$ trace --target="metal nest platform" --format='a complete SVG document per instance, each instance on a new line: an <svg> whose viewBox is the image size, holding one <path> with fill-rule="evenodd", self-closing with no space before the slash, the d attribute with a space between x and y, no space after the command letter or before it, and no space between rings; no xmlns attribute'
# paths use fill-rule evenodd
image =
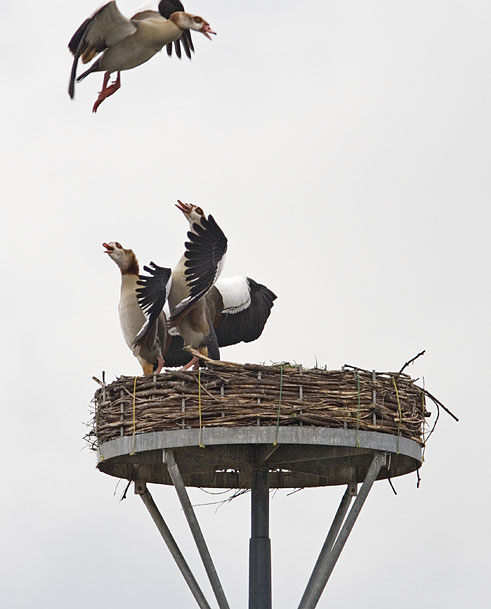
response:
<svg viewBox="0 0 491 609"><path fill-rule="evenodd" d="M210 428L202 432L200 445L200 430L182 430L150 433L113 440L103 444L100 448L99 471L130 480L140 479L150 483L173 484L164 459L165 450L172 449L186 486L218 488L251 488L252 471L260 465L269 469L269 487L274 488L295 488L336 485L363 482L375 452L385 452L391 457L377 475L377 479L400 476L420 468L423 450L418 442L383 433L338 429L329 429L304 426L275 429L262 427Z"/></svg>
<svg viewBox="0 0 491 609"><path fill-rule="evenodd" d="M420 468L425 435L426 397L442 405L403 373L379 373L348 367L340 371L310 370L284 364L272 366L242 365L223 362L209 362L207 369L189 372L174 371L146 377L122 377L110 384L102 383L94 398L95 407L92 428L87 437L92 447L98 451L98 469L105 473L133 481L135 488L149 512L200 608L211 608L147 488L147 483L172 484L177 493L219 608L230 608L187 492L187 486L239 489L251 489L251 535L249 551L249 609L271 609L271 552L269 534L269 489L347 485L298 609L315 608L375 480L403 475Z"/></svg>

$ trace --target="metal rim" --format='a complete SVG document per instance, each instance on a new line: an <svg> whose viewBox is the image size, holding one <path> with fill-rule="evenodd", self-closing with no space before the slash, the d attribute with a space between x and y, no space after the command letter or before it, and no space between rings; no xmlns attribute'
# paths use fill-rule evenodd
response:
<svg viewBox="0 0 491 609"><path fill-rule="evenodd" d="M388 453L389 465L381 470L379 479L400 476L418 469L422 461L422 447L415 441L389 434L348 429L301 426L279 428L254 426L229 428L215 427L166 431L122 437L102 444L99 449L98 468L109 475L129 479L140 478L150 482L170 484L162 452L167 449L173 449L182 469L186 485L223 488L249 487L250 468L257 464L258 454L264 465L272 470L272 485L280 488L324 486L362 481L374 453Z"/></svg>

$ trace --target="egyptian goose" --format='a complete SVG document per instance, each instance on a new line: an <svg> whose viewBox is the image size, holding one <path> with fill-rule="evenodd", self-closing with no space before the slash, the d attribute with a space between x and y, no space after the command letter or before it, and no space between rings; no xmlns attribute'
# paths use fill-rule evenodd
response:
<svg viewBox="0 0 491 609"><path fill-rule="evenodd" d="M146 323L146 319L138 300L136 291L138 287L139 275L139 265L134 252L130 249L125 249L119 242L111 242L102 244L110 258L116 263L121 272L121 286L120 299L118 308L121 327L125 341L141 365L144 374L159 373L164 364L164 355L170 343L167 331L165 314L162 312L153 319L151 324L148 324L144 340L135 347L134 342L135 338L142 327ZM169 284L171 269L162 269L161 274L163 282L167 276L166 284ZM166 286L162 292L166 293Z"/></svg>
<svg viewBox="0 0 491 609"><path fill-rule="evenodd" d="M255 340L260 336L268 318L276 296L270 289L248 277L240 276L232 278L224 279L220 278L205 296L208 309L220 347ZM190 225L199 224L204 216L203 210L198 206L178 201L177 206L188 220Z"/></svg>
<svg viewBox="0 0 491 609"><path fill-rule="evenodd" d="M206 294L200 305L206 310L206 317L211 323L209 343L213 345L213 351L208 347L208 355L213 359L219 359L219 347L256 340L261 334L268 318L276 296L270 289L248 277L241 276L227 279L218 278ZM154 312L162 310L163 303L162 292L164 284L159 278L159 272L145 267L151 273L151 277L141 276L143 286L139 291L142 305L145 298L145 306L153 302ZM191 355L184 348L184 341L175 328L171 328L170 345L165 358L167 367L192 365ZM203 210L199 206L178 202L177 207L183 212L193 231L193 225L201 226L205 218Z"/></svg>
<svg viewBox="0 0 491 609"><path fill-rule="evenodd" d="M171 329L175 327L183 341L184 346L188 346L213 359L219 359L218 342L205 298L220 274L227 248L227 239L211 214L207 218L203 215L198 222L192 224L187 235L189 241L185 243L185 252L172 272L172 280L168 298L169 314L168 325ZM163 268L151 263L150 267L143 267L150 275L140 277L139 283L142 287L138 289L140 303L148 316L149 325L162 310L167 296L165 289L167 284ZM142 328L135 340L135 345L146 339L146 329ZM198 359L194 357L186 367L198 365Z"/></svg>
<svg viewBox="0 0 491 609"><path fill-rule="evenodd" d="M117 91L121 87L120 72L139 66L150 59L166 45L178 40L186 31L193 30L200 32L210 39L213 32L207 22L201 17L190 14L181 10L168 13L176 5L175 0L162 0L157 11L145 10L135 14L130 20L119 11L115 1L107 2L84 21L71 38L68 47L74 57L70 78L69 89L70 98L74 98L75 80L79 82L93 72L105 71L102 89L93 107L95 113L102 102ZM103 53L88 69L76 78L77 65L80 56L84 64L90 61L99 53ZM111 72L117 72L117 77L114 83L108 85ZM193 48L188 36L185 50Z"/></svg>

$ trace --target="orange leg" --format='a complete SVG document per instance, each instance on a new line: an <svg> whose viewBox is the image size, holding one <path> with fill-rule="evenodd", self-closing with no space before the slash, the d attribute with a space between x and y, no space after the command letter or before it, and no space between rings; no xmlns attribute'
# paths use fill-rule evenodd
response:
<svg viewBox="0 0 491 609"><path fill-rule="evenodd" d="M199 358L196 356L194 356L191 361L184 365L181 369L182 370L187 370L191 368L191 366L193 370L197 370L199 368L200 362ZM198 349L200 353L206 357L208 357L208 348L206 347L201 347Z"/></svg>
<svg viewBox="0 0 491 609"><path fill-rule="evenodd" d="M108 82L110 77L110 72L106 72L104 75L102 90L99 93L99 95L93 107L93 113L96 113L98 108L103 101L108 97L114 94L121 86L120 72L117 73L117 77L114 83L108 86Z"/></svg>
<svg viewBox="0 0 491 609"><path fill-rule="evenodd" d="M196 370L199 366L199 360L195 355L188 363L183 366L182 366L181 370L187 370L191 368L194 370Z"/></svg>
<svg viewBox="0 0 491 609"><path fill-rule="evenodd" d="M161 371L164 365L164 360L160 355L158 358L158 363L157 368L154 373L158 375Z"/></svg>

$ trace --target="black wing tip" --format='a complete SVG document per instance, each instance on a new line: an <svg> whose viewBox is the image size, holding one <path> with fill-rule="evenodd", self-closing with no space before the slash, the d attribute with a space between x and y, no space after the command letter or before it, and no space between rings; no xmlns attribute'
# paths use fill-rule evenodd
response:
<svg viewBox="0 0 491 609"><path fill-rule="evenodd" d="M260 294L265 297L272 302L277 299L277 295L273 291L263 284L258 283L253 279L247 276L247 280L250 287L250 291L254 293Z"/></svg>
<svg viewBox="0 0 491 609"><path fill-rule="evenodd" d="M143 268L145 272L150 273L151 276L162 275L170 275L173 271L167 267L163 267L158 265L152 261L148 265L144 265ZM139 275L140 279L147 277L143 275Z"/></svg>

